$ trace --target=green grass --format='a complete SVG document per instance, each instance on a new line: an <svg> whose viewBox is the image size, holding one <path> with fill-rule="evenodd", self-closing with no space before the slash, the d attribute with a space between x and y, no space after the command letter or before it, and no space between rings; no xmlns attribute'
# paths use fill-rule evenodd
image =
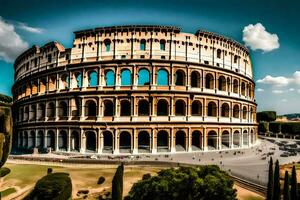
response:
<svg viewBox="0 0 300 200"><path fill-rule="evenodd" d="M4 197L9 195L15 192L16 192L15 188L7 188L7 189L0 192L1 193L1 197Z"/></svg>

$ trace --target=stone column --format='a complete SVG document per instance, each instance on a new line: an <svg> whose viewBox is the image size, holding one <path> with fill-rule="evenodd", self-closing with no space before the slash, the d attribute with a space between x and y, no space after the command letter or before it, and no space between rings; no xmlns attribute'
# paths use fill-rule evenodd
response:
<svg viewBox="0 0 300 200"><path fill-rule="evenodd" d="M133 154L137 154L138 152L138 133L136 129L137 128L134 128L132 134L132 138L133 144L132 146L131 144L131 149L134 149L132 151ZM133 148L132 147L133 145Z"/></svg>
<svg viewBox="0 0 300 200"><path fill-rule="evenodd" d="M204 145L203 146L203 150L206 151L208 150L207 143L207 132L205 126L203 129L203 141Z"/></svg>
<svg viewBox="0 0 300 200"><path fill-rule="evenodd" d="M58 151L59 149L58 143L59 141L59 136L58 138L59 134L58 129L56 129L55 140L55 151Z"/></svg>
<svg viewBox="0 0 300 200"><path fill-rule="evenodd" d="M101 154L103 150L103 144L104 146L103 141L104 143L103 138L102 131L100 130L98 130L98 152L96 153Z"/></svg>
<svg viewBox="0 0 300 200"><path fill-rule="evenodd" d="M69 127L67 135L67 152L70 152L71 150L71 132Z"/></svg>
<svg viewBox="0 0 300 200"><path fill-rule="evenodd" d="M119 154L119 129L115 129L114 136L114 149L113 154Z"/></svg>
<svg viewBox="0 0 300 200"><path fill-rule="evenodd" d="M79 143L80 147L80 153L85 153L85 138L84 131L81 127L80 134L80 143L79 141L80 145Z"/></svg>
<svg viewBox="0 0 300 200"><path fill-rule="evenodd" d="M153 128L152 127L151 134L151 153L155 154L156 152L157 154L157 129Z"/></svg>
<svg viewBox="0 0 300 200"><path fill-rule="evenodd" d="M171 149L171 153L177 152L176 151L175 139L174 138L176 133L174 132L176 131L173 127L171 130L170 136L171 135L170 139Z"/></svg>
<svg viewBox="0 0 300 200"><path fill-rule="evenodd" d="M191 128L188 128L188 149L187 147L188 152L192 152L192 135Z"/></svg>

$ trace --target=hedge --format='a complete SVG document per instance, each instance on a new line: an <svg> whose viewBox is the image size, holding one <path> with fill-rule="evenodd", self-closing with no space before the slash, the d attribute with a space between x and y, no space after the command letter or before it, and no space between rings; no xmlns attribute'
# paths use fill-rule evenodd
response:
<svg viewBox="0 0 300 200"><path fill-rule="evenodd" d="M259 132L263 132L264 133L270 131L274 133L278 133L280 132L286 134L296 135L300 135L300 122L273 122L269 123L265 122L260 122L259 125Z"/></svg>

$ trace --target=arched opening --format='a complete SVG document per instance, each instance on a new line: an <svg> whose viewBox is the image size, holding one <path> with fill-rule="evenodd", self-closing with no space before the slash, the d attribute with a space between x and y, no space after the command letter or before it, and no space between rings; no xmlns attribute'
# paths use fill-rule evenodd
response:
<svg viewBox="0 0 300 200"><path fill-rule="evenodd" d="M176 72L175 81L175 85L180 86L185 86L186 81L185 80L185 75L184 71L180 70L177 70Z"/></svg>
<svg viewBox="0 0 300 200"><path fill-rule="evenodd" d="M230 92L231 91L230 87L231 89L231 81L229 77L227 79L227 91Z"/></svg>
<svg viewBox="0 0 300 200"><path fill-rule="evenodd" d="M53 76L49 77L48 81L49 79L48 84L48 89L49 91L53 91L56 90L56 77L54 76Z"/></svg>
<svg viewBox="0 0 300 200"><path fill-rule="evenodd" d="M44 148L44 132L42 131L38 131L37 138L37 147L40 149Z"/></svg>
<svg viewBox="0 0 300 200"><path fill-rule="evenodd" d="M128 69L123 69L121 72L121 86L128 86L132 85L131 71Z"/></svg>
<svg viewBox="0 0 300 200"><path fill-rule="evenodd" d="M30 114L30 119L31 121L35 121L36 119L36 105L31 105Z"/></svg>
<svg viewBox="0 0 300 200"><path fill-rule="evenodd" d="M234 105L233 112L233 117L235 118L239 118L239 106L238 105Z"/></svg>
<svg viewBox="0 0 300 200"><path fill-rule="evenodd" d="M202 135L200 131L193 131L192 134L192 150L194 151L201 150L202 148Z"/></svg>
<svg viewBox="0 0 300 200"><path fill-rule="evenodd" d="M47 148L52 148L50 149L55 150L55 133L51 130L47 132Z"/></svg>
<svg viewBox="0 0 300 200"><path fill-rule="evenodd" d="M168 132L164 131L159 131L157 134L157 151L160 152L167 152L169 149L169 139Z"/></svg>
<svg viewBox="0 0 300 200"><path fill-rule="evenodd" d="M88 74L88 86L90 87L94 87L98 86L98 73L95 71L90 71Z"/></svg>
<svg viewBox="0 0 300 200"><path fill-rule="evenodd" d="M59 104L58 112L58 116L61 118L67 117L68 115L68 106L66 102L64 101L60 101Z"/></svg>
<svg viewBox="0 0 300 200"><path fill-rule="evenodd" d="M244 96L246 96L246 87L244 82L242 82L241 85L241 94Z"/></svg>
<svg viewBox="0 0 300 200"><path fill-rule="evenodd" d="M226 80L224 76L220 76L218 82L218 90L222 91L226 91Z"/></svg>
<svg viewBox="0 0 300 200"><path fill-rule="evenodd" d="M40 120L44 120L45 116L45 104L41 103L38 105L38 113L37 111L38 115L38 119Z"/></svg>
<svg viewBox="0 0 300 200"><path fill-rule="evenodd" d="M238 90L239 84L237 79L234 79L233 84L233 92L237 94L238 92Z"/></svg>
<svg viewBox="0 0 300 200"><path fill-rule="evenodd" d="M251 140L251 144L255 144L255 135L253 130L251 130L250 134Z"/></svg>
<svg viewBox="0 0 300 200"><path fill-rule="evenodd" d="M245 131L244 129L243 134L243 145L245 146L249 146L249 135L246 129Z"/></svg>
<svg viewBox="0 0 300 200"><path fill-rule="evenodd" d="M160 41L160 49L161 51L165 51L165 47L166 41L162 39Z"/></svg>
<svg viewBox="0 0 300 200"><path fill-rule="evenodd" d="M221 109L221 116L224 117L229 117L229 105L227 103L223 103Z"/></svg>
<svg viewBox="0 0 300 200"><path fill-rule="evenodd" d="M36 143L36 136L35 131L31 131L29 135L28 144L29 148L34 148Z"/></svg>
<svg viewBox="0 0 300 200"><path fill-rule="evenodd" d="M200 73L197 71L193 71L191 75L191 87L194 87L199 88L200 86Z"/></svg>
<svg viewBox="0 0 300 200"><path fill-rule="evenodd" d="M145 51L146 49L146 40L145 39L141 39L140 44L140 50Z"/></svg>
<svg viewBox="0 0 300 200"><path fill-rule="evenodd" d="M48 105L47 110L47 117L52 118L56 117L55 116L55 104L52 102L51 101Z"/></svg>
<svg viewBox="0 0 300 200"><path fill-rule="evenodd" d="M160 116L168 116L168 110L169 106L167 101L163 99L160 99L157 104L157 115Z"/></svg>
<svg viewBox="0 0 300 200"><path fill-rule="evenodd" d="M150 150L150 136L148 132L146 131L141 131L138 135L138 151L141 152L149 152Z"/></svg>
<svg viewBox="0 0 300 200"><path fill-rule="evenodd" d="M46 80L47 79L44 78L40 79L40 86L39 84L40 89L40 93L45 93L46 91Z"/></svg>
<svg viewBox="0 0 300 200"><path fill-rule="evenodd" d="M131 114L131 103L127 100L122 100L121 103L121 110L120 115L123 116L130 116Z"/></svg>
<svg viewBox="0 0 300 200"><path fill-rule="evenodd" d="M195 101L197 100L193 101L192 106L192 115L195 116L201 116L202 114L202 105L200 101Z"/></svg>
<svg viewBox="0 0 300 200"><path fill-rule="evenodd" d="M236 64L237 63L238 57L236 54L234 57L234 63Z"/></svg>
<svg viewBox="0 0 300 200"><path fill-rule="evenodd" d="M110 39L105 39L104 42L105 47L105 51L108 52L110 51L110 47L111 43Z"/></svg>
<svg viewBox="0 0 300 200"><path fill-rule="evenodd" d="M235 131L233 135L233 143L234 147L240 147L240 135L239 131Z"/></svg>
<svg viewBox="0 0 300 200"><path fill-rule="evenodd" d="M103 134L103 152L106 153L111 153L113 150L113 134L109 131L104 131Z"/></svg>
<svg viewBox="0 0 300 200"><path fill-rule="evenodd" d="M96 144L97 140L96 137L96 133L92 132L93 131L89 131L85 133L86 141L86 152L95 152L96 150Z"/></svg>
<svg viewBox="0 0 300 200"><path fill-rule="evenodd" d="M168 86L169 84L169 74L167 70L163 69L159 69L158 71L157 80L157 85L160 86Z"/></svg>
<svg viewBox="0 0 300 200"><path fill-rule="evenodd" d="M216 132L214 131L209 131L207 138L208 138L207 140L208 150L213 150L218 149L218 136Z"/></svg>
<svg viewBox="0 0 300 200"><path fill-rule="evenodd" d="M29 138L28 133L29 132L25 131L23 137L23 146L24 148L28 148L28 140Z"/></svg>
<svg viewBox="0 0 300 200"><path fill-rule="evenodd" d="M205 88L208 89L214 89L214 78L212 74L211 73L207 73L205 79Z"/></svg>
<svg viewBox="0 0 300 200"><path fill-rule="evenodd" d="M28 121L29 119L29 108L27 105L24 109L24 121Z"/></svg>
<svg viewBox="0 0 300 200"><path fill-rule="evenodd" d="M150 85L150 73L148 69L140 69L138 73L138 85L141 86Z"/></svg>
<svg viewBox="0 0 300 200"><path fill-rule="evenodd" d="M105 80L106 86L114 86L115 84L115 75L113 70L107 70L105 73Z"/></svg>
<svg viewBox="0 0 300 200"><path fill-rule="evenodd" d="M81 72L77 72L76 74L75 72L76 86L77 88L81 88L82 86L82 73Z"/></svg>
<svg viewBox="0 0 300 200"><path fill-rule="evenodd" d="M60 89L63 89L64 90L69 88L69 76L67 74L63 74L61 77L60 86L61 84Z"/></svg>
<svg viewBox="0 0 300 200"><path fill-rule="evenodd" d="M217 107L215 102L209 102L208 105L207 110L208 108L207 112L207 116L217 117Z"/></svg>
<svg viewBox="0 0 300 200"><path fill-rule="evenodd" d="M131 149L131 134L129 132L125 131L124 131L120 133L119 144L120 142L120 152L126 153L130 153Z"/></svg>
<svg viewBox="0 0 300 200"><path fill-rule="evenodd" d="M89 100L85 102L85 116L90 117L96 117L97 111L97 107L95 101L91 100Z"/></svg>
<svg viewBox="0 0 300 200"><path fill-rule="evenodd" d="M176 143L176 151L186 151L186 136L184 131L177 131L176 134L175 145Z"/></svg>
<svg viewBox="0 0 300 200"><path fill-rule="evenodd" d="M250 122L254 122L253 121L254 117L253 119L254 112L252 106L250 109Z"/></svg>
<svg viewBox="0 0 300 200"><path fill-rule="evenodd" d="M112 101L110 100L105 100L104 103L104 116L113 116L114 114L114 105Z"/></svg>
<svg viewBox="0 0 300 200"><path fill-rule="evenodd" d="M175 115L178 116L185 116L186 114L186 106L184 101L182 100L177 100L175 104Z"/></svg>
<svg viewBox="0 0 300 200"><path fill-rule="evenodd" d="M146 100L140 100L138 106L138 115L141 116L149 116L149 102Z"/></svg>
<svg viewBox="0 0 300 200"><path fill-rule="evenodd" d="M221 56L221 50L219 49L217 49L217 58L219 58L220 60Z"/></svg>
<svg viewBox="0 0 300 200"><path fill-rule="evenodd" d="M223 130L222 137L222 142L221 140L222 144L222 149L225 149L230 147L230 136L229 132L225 130L224 132Z"/></svg>
<svg viewBox="0 0 300 200"><path fill-rule="evenodd" d="M66 151L67 151L67 132L62 130L62 131L59 132L58 142L58 146L59 150Z"/></svg>
<svg viewBox="0 0 300 200"><path fill-rule="evenodd" d="M70 148L71 146L71 151L77 151L78 153L79 149L79 140L80 142L79 137L79 133L77 131L73 131L71 134L71 141Z"/></svg>
<svg viewBox="0 0 300 200"><path fill-rule="evenodd" d="M243 108L243 119L247 119L247 109L245 105Z"/></svg>

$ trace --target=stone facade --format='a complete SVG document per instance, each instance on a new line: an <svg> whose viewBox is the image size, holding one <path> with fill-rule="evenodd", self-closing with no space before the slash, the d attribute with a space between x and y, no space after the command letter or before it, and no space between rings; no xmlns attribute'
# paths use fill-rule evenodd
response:
<svg viewBox="0 0 300 200"><path fill-rule="evenodd" d="M75 37L72 48L66 49L57 42L52 42L40 47L34 46L18 57L15 62L15 83L13 87L14 103L14 127L15 147L23 149L34 148L51 148L55 151L89 153L134 153L147 153L215 150L250 147L255 144L257 136L256 105L254 98L254 85L251 62L248 49L235 41L217 34L199 30L195 34L183 33L179 28L164 26L120 26L99 28L75 32Z"/></svg>

